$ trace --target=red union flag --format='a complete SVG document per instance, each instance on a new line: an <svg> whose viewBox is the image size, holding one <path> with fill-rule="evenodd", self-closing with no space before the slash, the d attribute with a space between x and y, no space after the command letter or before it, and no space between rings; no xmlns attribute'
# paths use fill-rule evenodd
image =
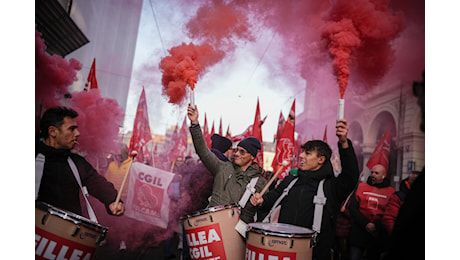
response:
<svg viewBox="0 0 460 260"><path fill-rule="evenodd" d="M294 152L294 146L295 142L294 138L295 124L295 100L294 100L286 122L284 126L282 135L280 137L277 142L276 153L272 163L272 167L275 173L281 167L283 167L282 164L283 161L287 161L289 163L287 167L284 167L283 171L280 173L279 178L282 179L289 174L291 168Z"/></svg>
<svg viewBox="0 0 460 260"><path fill-rule="evenodd" d="M138 153L136 159L140 162L144 162L144 153L142 152L145 144L151 140L152 140L149 124L148 113L147 109L145 91L143 87L139 101L138 105L135 119L134 123L132 136L130 141L129 150L130 152L135 151Z"/></svg>
<svg viewBox="0 0 460 260"><path fill-rule="evenodd" d="M98 85L96 77L96 73L95 64L96 62L94 57L92 65L87 78L87 82L85 84L84 91L87 91L91 89L98 89Z"/></svg>
<svg viewBox="0 0 460 260"><path fill-rule="evenodd" d="M261 148L258 152L256 157L255 160L259 165L259 166L263 168L263 148L262 131L261 127L264 122L266 118L266 117L262 120L261 121L259 102L259 98L257 101L256 113L252 129L252 136L253 136L258 139L261 144Z"/></svg>
<svg viewBox="0 0 460 260"><path fill-rule="evenodd" d="M170 160L173 161L177 158L176 157L180 155L181 155L182 157L187 149L187 132L188 128L186 120L187 117L185 117L181 128L177 137L172 140L175 141L175 144L169 155Z"/></svg>
<svg viewBox="0 0 460 260"><path fill-rule="evenodd" d="M203 136L209 149L211 149L211 134L209 132L207 121L207 117L205 112L204 126L203 129Z"/></svg>
<svg viewBox="0 0 460 260"><path fill-rule="evenodd" d="M167 228L169 217L169 208L170 200L167 193L167 189L173 178L174 174L135 161L131 166L129 177L128 193L127 196L125 215L136 220L141 221L163 228Z"/></svg>
<svg viewBox="0 0 460 260"><path fill-rule="evenodd" d="M388 173L389 155L391 140L391 132L392 124L391 122L385 133L372 154L369 159L366 165L369 169L372 169L372 167L378 164L380 164L385 167L387 173Z"/></svg>

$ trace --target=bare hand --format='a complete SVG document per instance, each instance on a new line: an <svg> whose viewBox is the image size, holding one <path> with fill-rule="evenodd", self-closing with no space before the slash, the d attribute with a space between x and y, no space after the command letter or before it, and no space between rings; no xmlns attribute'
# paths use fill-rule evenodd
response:
<svg viewBox="0 0 460 260"><path fill-rule="evenodd" d="M187 113L189 120L190 118L191 124L198 124L198 117L199 115L198 110L196 104L194 108L189 104L188 107Z"/></svg>
<svg viewBox="0 0 460 260"><path fill-rule="evenodd" d="M341 119L337 121L336 126L336 135L339 139L339 142L342 146L343 149L348 148L347 133L348 135L348 128L346 119Z"/></svg>
<svg viewBox="0 0 460 260"><path fill-rule="evenodd" d="M372 236L376 237L377 235L377 231L374 223L369 223L366 225L366 229Z"/></svg>
<svg viewBox="0 0 460 260"><path fill-rule="evenodd" d="M119 216L123 215L125 211L125 207L123 202L118 202L118 204L117 204L114 202L109 205L109 208L113 215Z"/></svg>
<svg viewBox="0 0 460 260"><path fill-rule="evenodd" d="M255 195L254 193L252 197L251 195L250 201L253 206L256 206L263 203L264 200L263 199L261 195L259 194L261 193L255 193Z"/></svg>

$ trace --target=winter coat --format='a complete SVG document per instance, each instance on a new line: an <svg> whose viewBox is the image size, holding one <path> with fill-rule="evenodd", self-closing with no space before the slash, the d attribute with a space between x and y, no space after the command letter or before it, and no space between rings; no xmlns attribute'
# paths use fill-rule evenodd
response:
<svg viewBox="0 0 460 260"><path fill-rule="evenodd" d="M391 235L396 219L399 213L400 208L404 202L405 199L407 195L410 190L410 185L407 180L406 178L400 185L400 190L391 195L388 203L385 210L384 214L382 218L382 226L386 229L387 233Z"/></svg>
<svg viewBox="0 0 460 260"><path fill-rule="evenodd" d="M80 192L80 187L77 182L69 165L67 159L69 156L76 165L81 181L82 186L86 186L89 194L101 201L106 207L108 214L112 214L109 209L109 205L116 200L117 192L113 184L107 181L104 176L98 174L96 170L82 156L70 152L70 150L56 149L46 145L40 141L36 146L36 156L39 152L45 156L45 160L42 179L41 180L37 201L45 202L55 207L69 211L82 216L79 196Z"/></svg>
<svg viewBox="0 0 460 260"><path fill-rule="evenodd" d="M264 201L261 206L261 210L265 210L272 207L289 183L296 178L298 179L281 203L281 207L278 222L312 229L315 203L313 203L313 199L317 192L319 183L322 179L326 179L324 183L324 192L327 199L323 211L321 226L321 231L318 237L318 243L313 251L314 259L331 259L331 249L333 248L335 239L335 228L336 218L341 204L352 191L358 180L359 173L357 159L351 141L348 139L349 148L343 149L339 144L339 151L342 168L342 172L338 177L334 177L333 167L329 160L319 169L315 171L303 171L299 169L297 176L291 175L286 176L280 184L274 189L263 196Z"/></svg>
<svg viewBox="0 0 460 260"><path fill-rule="evenodd" d="M378 184L372 184L370 175L366 183L360 183L357 188L354 195L350 199L349 209L351 217L350 244L351 245L367 248L371 246L379 246L379 244L383 246L383 242L388 235L381 225L381 219L390 197L395 191L390 185L388 178L385 178L383 182ZM378 237L373 237L366 229L366 225L369 223L374 223L377 229Z"/></svg>
<svg viewBox="0 0 460 260"><path fill-rule="evenodd" d="M261 175L262 170L257 163L251 165L244 171L237 165L229 161L225 162L218 159L214 153L209 150L204 139L200 126L197 124L190 127L190 131L196 152L199 156L202 162L214 177L213 190L209 207L220 206L238 203L242 196L246 190L246 187L253 177L259 177L255 187L256 192L260 192L268 181ZM242 207L240 218L246 223L250 223L254 222L254 216L256 212L256 207L251 204L249 200L243 209Z"/></svg>

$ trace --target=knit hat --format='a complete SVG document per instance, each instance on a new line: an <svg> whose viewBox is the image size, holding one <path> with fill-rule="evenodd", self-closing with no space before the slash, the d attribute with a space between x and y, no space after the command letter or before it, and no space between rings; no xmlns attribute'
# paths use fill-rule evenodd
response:
<svg viewBox="0 0 460 260"><path fill-rule="evenodd" d="M211 147L212 148L214 148L224 153L232 146L232 144L231 140L225 137L218 134L213 134L211 137L211 142L212 140Z"/></svg>
<svg viewBox="0 0 460 260"><path fill-rule="evenodd" d="M239 146L245 149L254 157L256 157L258 150L262 149L261 148L261 145L259 140L257 138L253 137L248 137L239 142L237 146Z"/></svg>

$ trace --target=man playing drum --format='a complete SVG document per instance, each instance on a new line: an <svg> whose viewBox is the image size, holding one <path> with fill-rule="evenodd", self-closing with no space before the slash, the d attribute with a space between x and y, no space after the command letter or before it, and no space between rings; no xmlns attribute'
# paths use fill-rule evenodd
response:
<svg viewBox="0 0 460 260"><path fill-rule="evenodd" d="M248 137L244 139L238 144L234 154L234 160L225 162L218 159L215 154L209 150L204 139L198 120L198 113L197 106L193 107L189 104L188 109L188 117L191 122L190 131L195 149L202 162L214 177L213 190L209 207L238 203L245 192L248 184L253 178L257 178L254 187L256 191L261 191L267 182L265 178L261 176L262 169L254 160L261 147L259 140L254 137ZM243 222L248 223L254 222L254 216L257 208L248 202L242 208L240 217Z"/></svg>
<svg viewBox="0 0 460 260"><path fill-rule="evenodd" d="M261 205L262 210L270 209L275 203L292 181L296 181L282 201L278 222L312 229L317 232L316 245L313 249L313 259L331 259L331 252L335 238L335 222L341 202L345 200L357 183L359 174L357 159L351 142L347 137L348 129L346 120L340 118L336 125L336 134L338 138L338 143L342 172L335 178L333 168L330 160L332 152L328 144L319 140L308 141L301 147L300 162L297 176L291 175L286 176L280 184L274 189L262 196L256 192L251 198L251 204L256 205ZM321 182L324 195L321 199L317 199L318 190ZM322 214L317 214L316 206L321 204Z"/></svg>
<svg viewBox="0 0 460 260"><path fill-rule="evenodd" d="M86 190L93 196L101 201L106 207L108 213L114 215L118 216L123 214L125 209L122 201L115 206L115 201L117 196L117 192L112 183L108 182L103 176L98 174L96 170L81 156L71 152L71 151L78 142L79 133L77 124L75 119L78 115L77 111L64 107L57 107L46 110L40 121L40 140L36 145L36 200L47 203L54 206L82 216L82 211L79 198L80 190ZM76 180L75 171L79 176L80 181Z"/></svg>

